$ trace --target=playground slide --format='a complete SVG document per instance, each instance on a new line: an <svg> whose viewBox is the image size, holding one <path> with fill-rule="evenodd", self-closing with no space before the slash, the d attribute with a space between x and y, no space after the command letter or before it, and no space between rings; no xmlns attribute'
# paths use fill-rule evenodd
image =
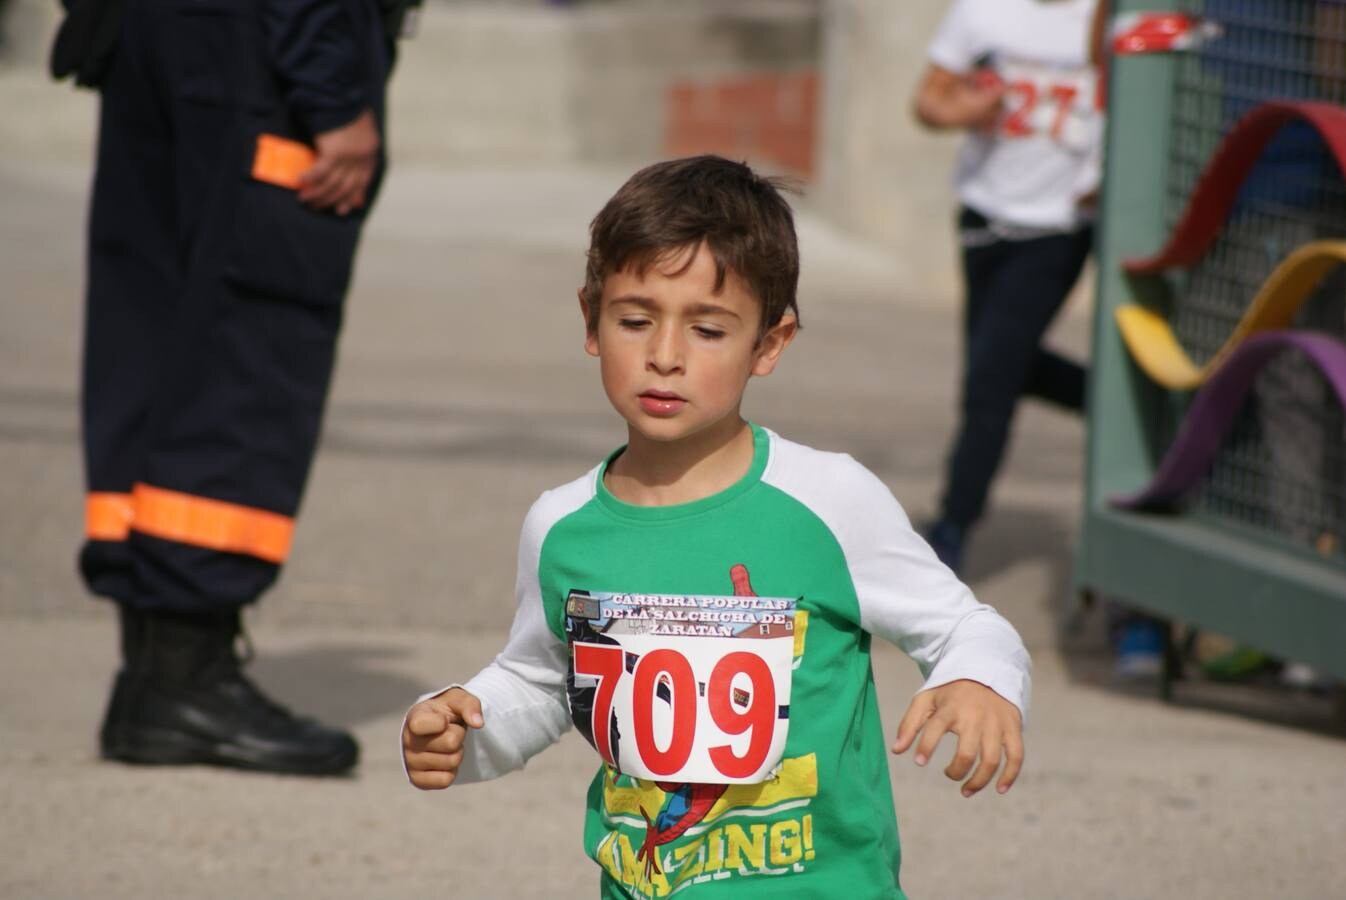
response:
<svg viewBox="0 0 1346 900"><path fill-rule="evenodd" d="M1217 148L1198 181L1179 221L1165 246L1156 255L1126 261L1123 268L1131 274L1155 274L1167 268L1192 265L1204 254L1227 218L1241 186L1267 144L1282 127L1294 121L1303 121L1317 130L1340 167L1346 172L1346 110L1329 102L1268 102L1257 106L1236 123Z"/></svg>
<svg viewBox="0 0 1346 900"><path fill-rule="evenodd" d="M1135 510L1164 508L1200 479L1212 461L1259 372L1274 355L1286 349L1298 349L1317 366L1334 392L1338 402L1346 406L1346 345L1333 337L1305 331L1271 331L1251 336L1233 349L1194 397L1177 437L1165 454L1149 484L1134 493L1113 496L1109 502L1116 507Z"/></svg>
<svg viewBox="0 0 1346 900"><path fill-rule="evenodd" d="M1200 386L1218 370L1241 343L1253 334L1287 328L1298 310L1332 269L1346 261L1346 241L1316 241L1297 249L1278 265L1258 291L1252 302L1220 350L1203 366L1196 366L1179 344L1169 323L1153 310L1134 304L1120 305L1114 313L1122 338L1132 356L1145 373L1158 384L1173 390L1191 390Z"/></svg>

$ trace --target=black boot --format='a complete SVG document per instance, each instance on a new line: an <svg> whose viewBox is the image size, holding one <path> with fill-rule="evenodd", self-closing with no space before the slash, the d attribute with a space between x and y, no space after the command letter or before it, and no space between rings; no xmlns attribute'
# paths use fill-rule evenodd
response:
<svg viewBox="0 0 1346 900"><path fill-rule="evenodd" d="M234 647L240 628L237 613L212 616L136 611L120 605L124 666L117 676L101 733L101 753L104 758L144 764L206 764L301 775L327 775L345 772L358 761L358 746L350 734L295 716L265 696L243 673Z"/></svg>

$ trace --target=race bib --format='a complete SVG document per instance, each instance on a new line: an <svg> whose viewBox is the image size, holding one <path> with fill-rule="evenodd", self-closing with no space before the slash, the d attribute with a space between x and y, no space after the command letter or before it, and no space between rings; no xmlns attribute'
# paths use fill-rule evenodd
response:
<svg viewBox="0 0 1346 900"><path fill-rule="evenodd" d="M999 132L1007 138L1046 137L1068 150L1087 153L1101 140L1103 119L1096 75L1092 67L1065 68L1008 60L996 64L996 73L1003 81L1005 110L999 122Z"/></svg>
<svg viewBox="0 0 1346 900"><path fill-rule="evenodd" d="M625 774L654 781L731 784L764 782L779 765L786 744L795 636L795 599L748 596L701 596L571 592L566 603L566 627L572 653L567 685L573 722L606 762Z"/></svg>

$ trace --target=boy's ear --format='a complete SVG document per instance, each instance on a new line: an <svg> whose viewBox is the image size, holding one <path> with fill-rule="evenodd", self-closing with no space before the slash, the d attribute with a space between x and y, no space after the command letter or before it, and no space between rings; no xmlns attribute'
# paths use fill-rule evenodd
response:
<svg viewBox="0 0 1346 900"><path fill-rule="evenodd" d="M585 350L589 355L598 356L597 327L591 327L589 320L589 313L588 306L585 300L583 287L576 290L582 317L585 324Z"/></svg>
<svg viewBox="0 0 1346 900"><path fill-rule="evenodd" d="M778 323L767 331L760 339L753 365L752 374L756 376L765 376L771 374L784 350L794 338L798 330L798 320L792 313L786 312Z"/></svg>

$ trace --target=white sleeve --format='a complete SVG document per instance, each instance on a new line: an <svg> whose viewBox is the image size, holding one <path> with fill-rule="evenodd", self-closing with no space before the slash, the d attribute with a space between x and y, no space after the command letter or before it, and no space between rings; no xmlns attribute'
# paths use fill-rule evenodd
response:
<svg viewBox="0 0 1346 900"><path fill-rule="evenodd" d="M523 525L519 548L515 616L505 647L489 665L462 686L481 701L484 723L481 729L469 731L457 782L466 783L489 780L522 768L529 759L557 741L571 725L565 680L568 664L567 647L546 625L538 572L543 539L557 520L574 509L577 491L570 485L544 494L530 510Z"/></svg>
<svg viewBox="0 0 1346 900"><path fill-rule="evenodd" d="M794 445L783 452L775 479L824 521L840 545L856 592L861 628L898 646L916 662L925 679L921 691L963 678L982 683L1016 706L1027 723L1031 691L1030 658L1015 628L993 608L976 600L971 591L938 558L911 526L908 517L884 483L849 456L821 453Z"/></svg>
<svg viewBox="0 0 1346 900"><path fill-rule="evenodd" d="M993 608L977 601L970 589L939 561L930 546L912 529L908 517L886 486L872 473L855 463L857 492L852 502L864 504L865 513L854 518L865 526L851 540L842 542L856 591L862 628L895 644L916 662L925 679L921 691L963 678L982 683L1018 707L1026 724L1030 695L1030 659L1018 633L1010 623Z"/></svg>
<svg viewBox="0 0 1346 900"><path fill-rule="evenodd" d="M938 66L958 74L964 74L971 70L978 57L988 49L983 38L979 37L976 26L981 12L978 8L978 0L954 0L941 22L927 50L928 60Z"/></svg>

